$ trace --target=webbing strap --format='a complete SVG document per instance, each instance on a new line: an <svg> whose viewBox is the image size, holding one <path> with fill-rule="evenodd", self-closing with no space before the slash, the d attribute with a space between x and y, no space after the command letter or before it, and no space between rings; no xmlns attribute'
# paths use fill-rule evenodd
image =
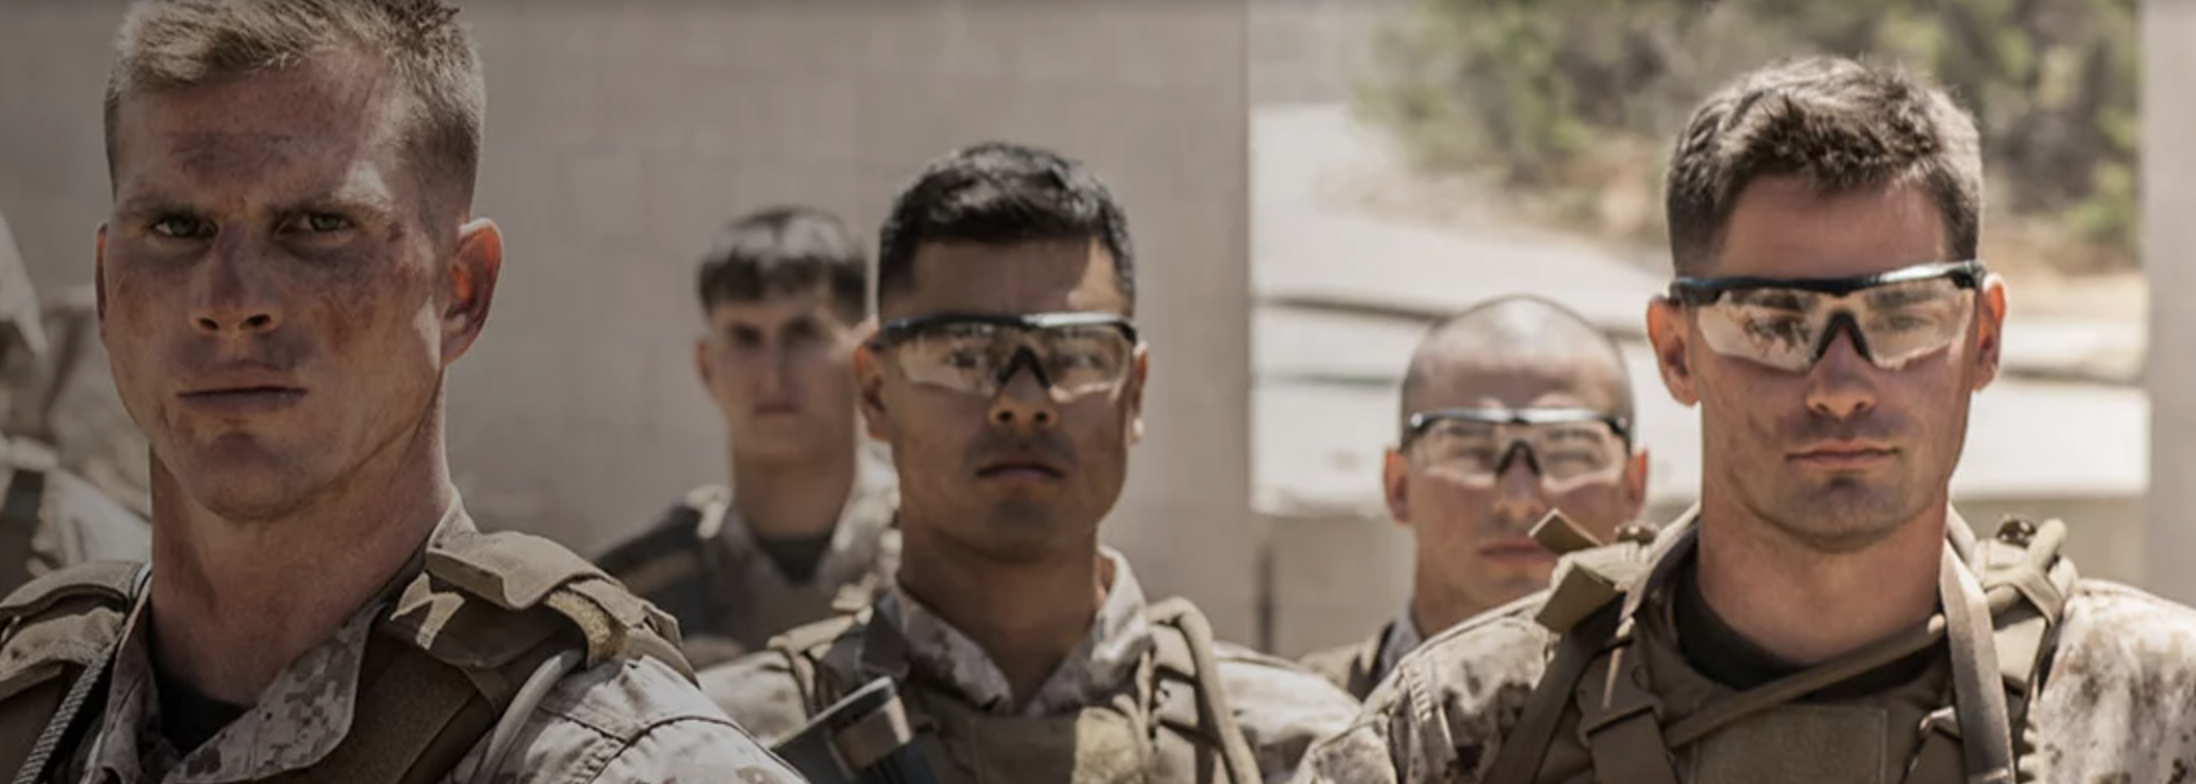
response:
<svg viewBox="0 0 2196 784"><path fill-rule="evenodd" d="M1555 657L1528 699L1518 726L1499 747L1486 779L1489 784L1532 784L1538 776L1540 767L1577 685L1604 641L1613 634L1618 616L1618 605L1609 604L1559 640Z"/></svg>
<svg viewBox="0 0 2196 784"><path fill-rule="evenodd" d="M1955 691L1954 703L1959 721L1968 780L1972 784L1998 784L2012 781L2014 760L2005 693L1993 635L1994 629L1989 607L1975 578L1948 547L1943 553L1939 586L1950 639Z"/></svg>
<svg viewBox="0 0 2196 784"><path fill-rule="evenodd" d="M1621 621L1610 651L1590 665L1583 688L1576 692L1581 714L1579 730L1585 737L1597 778L1606 784L1677 784L1676 772L1660 727L1661 703L1652 693L1643 659L1631 646L1630 621Z"/></svg>

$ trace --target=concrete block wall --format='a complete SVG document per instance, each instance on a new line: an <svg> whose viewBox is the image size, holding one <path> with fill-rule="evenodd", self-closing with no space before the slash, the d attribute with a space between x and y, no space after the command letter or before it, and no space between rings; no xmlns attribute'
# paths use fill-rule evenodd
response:
<svg viewBox="0 0 2196 784"><path fill-rule="evenodd" d="M713 229L733 214L783 201L809 202L840 211L858 226L875 227L893 193L924 160L964 143L997 137L1047 145L1089 162L1126 202L1140 248L1141 319L1154 349L1145 441L1134 455L1129 488L1105 530L1156 594L1186 593L1204 605L1224 638L1252 638L1256 548L1262 537L1248 513L1247 0L1156 3L857 0L843 3L462 3L480 39L490 87L485 160L476 208L502 225L509 255L486 335L451 375L450 445L467 501L484 524L531 529L589 551L642 524L686 487L724 475L720 427L693 379L688 343L699 327L691 267ZM0 201L43 287L89 281L91 230L107 211L98 97L122 3L112 0L10 2L0 29Z"/></svg>

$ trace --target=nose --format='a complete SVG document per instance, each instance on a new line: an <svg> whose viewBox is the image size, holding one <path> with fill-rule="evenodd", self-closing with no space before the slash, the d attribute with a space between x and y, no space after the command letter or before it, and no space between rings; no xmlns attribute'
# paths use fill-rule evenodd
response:
<svg viewBox="0 0 2196 784"><path fill-rule="evenodd" d="M996 426L1011 428L1048 428L1058 424L1057 406L1048 388L1040 382L1035 366L1016 367L993 397L989 420Z"/></svg>
<svg viewBox="0 0 2196 784"><path fill-rule="evenodd" d="M1814 367L1809 370L1807 405L1815 414L1838 419L1846 419L1872 410L1875 400L1874 367L1860 355L1853 343L1849 332L1842 332L1834 338Z"/></svg>
<svg viewBox="0 0 2196 784"><path fill-rule="evenodd" d="M1493 504L1497 519L1514 522L1534 523L1546 514L1547 508L1542 479L1521 453L1518 459L1510 460L1497 477L1496 490Z"/></svg>
<svg viewBox="0 0 2196 784"><path fill-rule="evenodd" d="M252 256L243 238L233 238L224 243L210 256L193 282L194 305L189 315L197 332L209 336L240 335L270 332L281 325L278 287Z"/></svg>

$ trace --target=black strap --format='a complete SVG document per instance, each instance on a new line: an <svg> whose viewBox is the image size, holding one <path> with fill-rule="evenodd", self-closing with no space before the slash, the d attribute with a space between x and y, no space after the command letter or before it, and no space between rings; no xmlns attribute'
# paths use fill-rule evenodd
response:
<svg viewBox="0 0 2196 784"><path fill-rule="evenodd" d="M111 674L111 666L118 650L128 636L126 627L99 655L89 666L78 674L56 712L48 721L25 761L12 780L12 784L42 784L50 774L57 750L70 745L86 726L84 708L91 700L93 694L102 690ZM150 567L149 563L137 567L129 594L128 606L134 609L150 577Z"/></svg>
<svg viewBox="0 0 2196 784"><path fill-rule="evenodd" d="M30 566L35 556L34 539L41 525L41 509L45 486L45 472L17 464L13 469L8 482L4 503L0 503L0 579L4 579L10 587L19 586L31 579Z"/></svg>

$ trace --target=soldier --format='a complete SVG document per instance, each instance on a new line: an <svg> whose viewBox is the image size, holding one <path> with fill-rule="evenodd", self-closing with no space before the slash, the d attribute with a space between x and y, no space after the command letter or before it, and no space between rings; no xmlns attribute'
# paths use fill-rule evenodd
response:
<svg viewBox="0 0 2196 784"><path fill-rule="evenodd" d="M0 436L0 470L5 470L5 497L0 503L0 591L12 591L32 579L67 566L90 561L144 559L150 545L150 524L115 494L80 475L76 452L61 452L54 415L72 351L51 345L42 307L4 218L0 218L0 379L0 399L4 399L7 418L4 436Z"/></svg>
<svg viewBox="0 0 2196 784"><path fill-rule="evenodd" d="M779 736L873 678L890 677L906 695L918 745L942 782L1272 781L1288 775L1311 739L1341 729L1356 705L1345 693L1290 664L1212 641L1205 618L1185 599L1148 602L1125 557L1098 543L1098 527L1121 493L1130 446L1139 438L1147 353L1133 322L1135 260L1124 214L1107 189L1079 164L1027 146L990 143L959 150L929 165L898 197L880 234L879 331L854 358L869 431L891 444L900 478L904 557L892 589L863 612L798 628L771 641L769 648L701 674L704 688L737 719L761 735Z"/></svg>
<svg viewBox="0 0 2196 784"><path fill-rule="evenodd" d="M1536 297L1512 295L1481 303L1434 326L1415 350L1402 386L1399 443L1385 454L1383 485L1392 518L1414 532L1416 560L1411 599L1397 616L1367 640L1307 656L1302 664L1361 699L1427 635L1531 593L1548 582L1555 557L1529 534L1554 508L1601 540L1639 514L1646 492L1647 454L1632 447L1632 389L1622 353L1600 330L1560 304Z"/></svg>
<svg viewBox="0 0 2196 784"><path fill-rule="evenodd" d="M1659 533L1569 553L1551 591L1478 617L1430 640L1377 689L1352 727L1308 755L1304 779L1337 782L1855 782L2168 781L2196 767L2187 718L2196 708L2196 612L2124 586L2082 578L2059 552L2065 525L2013 520L1979 538L1950 506L1948 484L1964 441L1970 398L1998 374L2005 285L1976 260L1983 200L1978 135L1971 119L1937 86L1893 70L1823 57L1776 64L1742 77L1704 101L1677 139L1666 192L1676 282L1648 308L1647 324L1666 388L1702 414L1703 479L1699 505Z"/></svg>
<svg viewBox="0 0 2196 784"><path fill-rule="evenodd" d="M114 212L97 235L98 313L119 396L151 442L151 564L85 565L37 579L0 602L0 764L20 781L702 781L793 782L801 779L706 700L674 647L676 626L579 557L540 537L478 531L452 488L443 439L443 375L480 334L497 281L503 242L493 222L470 216L484 91L470 36L436 0L203 0L138 3L123 22L105 104Z"/></svg>
<svg viewBox="0 0 2196 784"><path fill-rule="evenodd" d="M597 558L599 566L678 619L688 658L699 669L761 647L773 635L831 615L835 600L857 607L867 604L894 565L898 536L890 530L896 499L890 465L858 430L851 359L867 309L867 261L860 242L836 216L808 207L771 208L737 219L725 228L700 266L698 287L708 331L694 344L697 372L728 425L729 463L738 492L725 485L704 485L671 507L654 527Z"/></svg>

